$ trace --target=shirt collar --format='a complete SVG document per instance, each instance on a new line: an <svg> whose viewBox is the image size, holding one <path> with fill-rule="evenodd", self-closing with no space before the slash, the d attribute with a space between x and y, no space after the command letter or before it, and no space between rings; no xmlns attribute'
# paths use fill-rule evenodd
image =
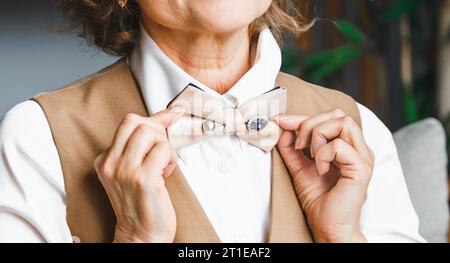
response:
<svg viewBox="0 0 450 263"><path fill-rule="evenodd" d="M193 84L201 88L212 95L219 96L232 102L237 106L252 98L262 94L274 88L276 78L279 72L281 65L281 51L276 41L268 28L263 29L258 36L256 51L255 60L250 70L232 87L224 94L222 95L207 87L184 71L166 56L153 39L149 36L145 30L141 27L140 37L138 42L130 57L129 64L139 84L149 114L153 114L166 108L167 104L189 84Z"/></svg>

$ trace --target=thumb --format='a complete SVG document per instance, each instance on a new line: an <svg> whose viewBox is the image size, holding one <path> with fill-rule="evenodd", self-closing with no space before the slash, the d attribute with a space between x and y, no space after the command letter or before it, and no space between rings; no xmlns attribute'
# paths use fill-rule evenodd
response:
<svg viewBox="0 0 450 263"><path fill-rule="evenodd" d="M175 122L185 113L186 109L183 107L176 106L159 112L151 116L150 119L159 123L165 127L166 129L170 126Z"/></svg>
<svg viewBox="0 0 450 263"><path fill-rule="evenodd" d="M274 118L274 120L283 130L292 131L298 131L303 121L308 120L309 116L298 115L294 115L280 114Z"/></svg>

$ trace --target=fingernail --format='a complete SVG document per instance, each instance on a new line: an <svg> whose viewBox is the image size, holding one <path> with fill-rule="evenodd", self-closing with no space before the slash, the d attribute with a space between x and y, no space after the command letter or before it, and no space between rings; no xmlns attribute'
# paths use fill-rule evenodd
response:
<svg viewBox="0 0 450 263"><path fill-rule="evenodd" d="M175 106L171 108L170 108L172 112L176 113L177 114L181 114L186 112L186 109L184 107L180 106Z"/></svg>
<svg viewBox="0 0 450 263"><path fill-rule="evenodd" d="M321 162L317 164L317 169L319 177L320 176L322 176L326 174L330 171L330 164L327 163L323 163Z"/></svg>
<svg viewBox="0 0 450 263"><path fill-rule="evenodd" d="M167 166L165 170L166 170L165 176L166 178L170 176L174 171L177 165L175 164L171 164Z"/></svg>
<svg viewBox="0 0 450 263"><path fill-rule="evenodd" d="M169 166L169 174L172 174L175 169L177 165L176 164L172 164L170 165Z"/></svg>

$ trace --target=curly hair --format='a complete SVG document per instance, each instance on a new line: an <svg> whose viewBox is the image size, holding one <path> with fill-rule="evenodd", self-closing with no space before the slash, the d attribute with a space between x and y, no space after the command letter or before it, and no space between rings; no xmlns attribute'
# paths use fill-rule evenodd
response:
<svg viewBox="0 0 450 263"><path fill-rule="evenodd" d="M134 47L139 33L139 26L140 16L138 2L137 0L128 0L127 4L124 8L120 7L117 0L59 0L61 9L64 15L69 22L68 31L78 29L81 37L84 37L88 42L100 48L107 53L118 56L126 56L130 54ZM252 22L250 29L252 33L257 33L266 25L270 28L275 37L280 41L284 32L289 32L297 36L306 30L313 24L303 15L297 10L307 10L310 0L301 0L299 2L292 0L272 0L271 5L264 15Z"/></svg>

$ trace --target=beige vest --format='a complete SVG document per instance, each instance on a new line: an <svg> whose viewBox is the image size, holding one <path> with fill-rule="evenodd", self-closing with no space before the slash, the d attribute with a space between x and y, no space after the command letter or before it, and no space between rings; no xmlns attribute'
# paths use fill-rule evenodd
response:
<svg viewBox="0 0 450 263"><path fill-rule="evenodd" d="M34 97L43 109L49 123L59 155L63 171L67 201L67 221L72 234L79 237L82 242L111 242L114 234L115 216L107 196L97 176L93 166L93 159L111 144L114 133L119 123L128 112L148 116L139 88L127 63L123 59L95 74L57 91L41 94ZM272 182L270 228L267 242L312 242L313 240L303 213L293 188L290 176L277 150L272 151ZM179 169L176 169L172 176L165 182L176 212L177 226L175 242L220 242L219 238L194 194ZM360 124L360 118L356 104L351 98L337 91L314 86L287 74L280 73L277 79L277 86L282 86L288 89L288 113L295 114L314 115L336 108L340 108Z"/></svg>

